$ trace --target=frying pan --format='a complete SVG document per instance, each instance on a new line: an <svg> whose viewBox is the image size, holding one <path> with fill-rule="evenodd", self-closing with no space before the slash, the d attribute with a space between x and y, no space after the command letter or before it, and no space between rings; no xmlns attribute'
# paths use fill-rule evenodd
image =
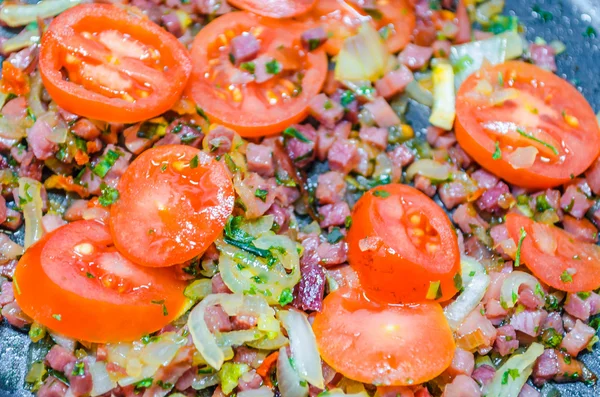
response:
<svg viewBox="0 0 600 397"><path fill-rule="evenodd" d="M558 74L567 79L581 91L590 103L595 112L600 111L600 0L506 0L505 13L517 16L526 29L526 37L532 42L538 36L548 41L559 40L566 44L567 51L557 57ZM12 328L4 321L0 326L0 397L31 397L32 395L25 387L24 378L30 363L43 358L49 346L40 343L32 344L26 333ZM544 386L541 393L545 397L600 397L600 386L587 386L582 383L558 384L551 383ZM428 109L415 103L410 103L407 118L416 131L423 132L427 125ZM600 348L597 344L593 352L587 352L580 358L596 376L600 378ZM18 241L23 239L21 234L15 234L14 239ZM544 11L544 19L534 9ZM589 28L595 29L596 34Z"/></svg>

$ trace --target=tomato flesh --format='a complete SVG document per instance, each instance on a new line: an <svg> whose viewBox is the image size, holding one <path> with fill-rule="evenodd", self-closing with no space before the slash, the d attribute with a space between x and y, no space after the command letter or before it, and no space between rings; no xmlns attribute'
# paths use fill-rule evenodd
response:
<svg viewBox="0 0 600 397"><path fill-rule="evenodd" d="M374 0L373 8L362 10L355 2L343 0L320 0L309 13L300 19L309 26L323 26L328 34L328 38L324 45L328 54L335 55L339 52L345 39L356 34L359 26L363 23L371 23L382 35L390 52L394 53L404 48L410 41L412 32L416 24L415 14L412 6L407 0Z"/></svg>
<svg viewBox="0 0 600 397"><path fill-rule="evenodd" d="M80 340L101 343L132 340L160 329L178 317L185 308L187 303L183 293L185 283L175 278L175 273L170 269L150 269L137 266L122 256L114 247L108 226L95 221L77 221L64 226L43 237L39 242L29 248L16 267L13 286L17 303L27 315L57 333Z"/></svg>
<svg viewBox="0 0 600 397"><path fill-rule="evenodd" d="M426 300L445 301L454 296L459 285L460 257L457 238L449 219L441 208L428 197L419 191L407 185L392 184L375 188L364 194L355 205L352 215L353 222L348 232L347 237L350 265L357 271L362 285L370 298L392 303L404 303L421 302Z"/></svg>
<svg viewBox="0 0 600 397"><path fill-rule="evenodd" d="M318 0L228 0L233 5L241 9L249 11L262 16L273 18L288 18L302 14L310 10Z"/></svg>
<svg viewBox="0 0 600 397"><path fill-rule="evenodd" d="M444 371L450 364L454 355L455 345L452 333L439 303L426 303L411 305L383 305L372 302L365 298L360 290L346 288L342 288L333 292L325 298L322 311L317 313L313 326L320 354L325 362L348 378L365 383L389 386L397 386L417 384L433 379Z"/></svg>
<svg viewBox="0 0 600 397"><path fill-rule="evenodd" d="M600 131L594 112L583 96L565 80L536 66L518 61L512 61L484 69L470 76L461 86L458 92L456 134L461 147L482 166L510 183L529 188L546 188L559 185L584 172L600 153ZM522 154L524 148L536 155L519 155L519 149Z"/></svg>
<svg viewBox="0 0 600 397"><path fill-rule="evenodd" d="M536 222L529 218L518 214L507 214L506 219L506 225L511 238L517 243L521 240L520 260L531 270L534 275L546 284L561 291L574 292L582 292L596 290L600 285L600 247L594 244L579 241L576 237L560 228L554 226Z"/></svg>
<svg viewBox="0 0 600 397"><path fill-rule="evenodd" d="M222 231L226 221L233 209L234 197L232 182L223 165L215 160L206 153L192 147L181 145L168 145L158 147L145 151L129 166L120 180L118 187L120 198L112 205L110 227L116 246L123 255L138 264L155 267L169 266L190 260L203 253Z"/></svg>
<svg viewBox="0 0 600 397"><path fill-rule="evenodd" d="M219 17L201 30L195 39L192 48L193 71L188 89L190 96L212 121L231 127L243 136L261 136L280 132L291 124L302 121L307 115L309 101L318 94L326 78L327 60L325 53L320 49L307 53L302 47L300 39L304 26L290 21L282 22L259 17L247 12L236 12ZM230 58L231 39L242 34L253 34L260 43L260 50L257 57L266 56L273 58L272 78L257 83L249 73L233 65ZM239 82L239 78L249 78L249 82ZM253 74L265 73L262 69ZM255 68L267 68L263 64ZM255 61L248 62L255 66Z"/></svg>
<svg viewBox="0 0 600 397"><path fill-rule="evenodd" d="M95 119L113 122L133 123L154 117L170 109L181 96L191 70L191 63L187 51L176 38L146 18L114 5L102 4L87 4L75 7L61 14L52 21L48 30L42 37L39 68L44 84L50 95L61 107L76 114Z"/></svg>

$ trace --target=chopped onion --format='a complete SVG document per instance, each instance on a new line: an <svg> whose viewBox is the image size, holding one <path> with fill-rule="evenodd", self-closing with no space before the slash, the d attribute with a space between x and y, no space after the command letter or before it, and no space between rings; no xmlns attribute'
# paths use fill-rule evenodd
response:
<svg viewBox="0 0 600 397"><path fill-rule="evenodd" d="M60 144L65 143L67 138L68 129L62 118L58 117L58 114L51 112L46 112L41 115L37 118L36 122L44 122L50 127L51 131L48 135L47 139L52 142Z"/></svg>
<svg viewBox="0 0 600 397"><path fill-rule="evenodd" d="M433 105L431 115L428 121L433 125L447 130L451 130L453 126L455 117L455 87L453 67L450 64L440 63L433 65Z"/></svg>
<svg viewBox="0 0 600 397"><path fill-rule="evenodd" d="M271 331L267 332L263 331L259 328L243 331L235 331L227 333L221 333L217 339L210 331L205 320L206 309L210 306L220 305L229 316L244 315L251 315L259 318L259 325L263 320L263 316L274 318L275 312L263 297L258 295L228 294L211 294L206 297L193 309L189 315L187 324L195 346L207 363L212 367L219 370L225 360L224 350L232 345L242 344L246 342L258 340L266 337L276 339L279 333Z"/></svg>
<svg viewBox="0 0 600 397"><path fill-rule="evenodd" d="M192 382L192 388L196 390L202 390L207 388L213 386L217 385L220 381L217 373L212 374L201 374L196 376Z"/></svg>
<svg viewBox="0 0 600 397"><path fill-rule="evenodd" d="M71 352L75 351L76 344L77 342L73 339L55 333L49 332L48 332L52 340L57 344L63 347Z"/></svg>
<svg viewBox="0 0 600 397"><path fill-rule="evenodd" d="M490 283L490 277L485 274L476 274L469 283L464 288L463 292L454 301L444 308L444 312L450 326L453 330L457 330L466 318L477 306L481 301Z"/></svg>
<svg viewBox="0 0 600 397"><path fill-rule="evenodd" d="M516 169L526 168L530 168L535 162L538 153L539 153L538 149L532 146L527 146L525 147L519 147L511 153L506 156L508 162Z"/></svg>
<svg viewBox="0 0 600 397"><path fill-rule="evenodd" d="M566 50L566 46L563 42L556 40L554 40L549 43L549 44L554 50L556 55L558 55L562 53Z"/></svg>
<svg viewBox="0 0 600 397"><path fill-rule="evenodd" d="M43 205L41 197L41 190L42 186L40 182L30 178L22 177L19 180L19 195L21 199L19 204L23 210L23 213L25 225L25 237L24 242L25 248L27 248L39 240L43 236L42 215L43 215L42 210Z"/></svg>
<svg viewBox="0 0 600 397"><path fill-rule="evenodd" d="M53 17L63 12L68 9L77 5L82 1L78 0L43 0L36 4L3 4L0 10L0 21L11 27L23 26L38 20Z"/></svg>
<svg viewBox="0 0 600 397"><path fill-rule="evenodd" d="M24 119L20 118L4 117L0 117L0 137L16 141L20 140L26 136L26 132Z"/></svg>
<svg viewBox="0 0 600 397"><path fill-rule="evenodd" d="M194 281L187 286L184 291L184 295L188 298L194 301L200 301L205 297L212 293L212 283L210 279L200 279Z"/></svg>
<svg viewBox="0 0 600 397"><path fill-rule="evenodd" d="M500 37L505 39L506 41L505 59L509 60L518 58L522 56L525 48L529 45L525 38L514 31L507 31L497 35Z"/></svg>
<svg viewBox="0 0 600 397"><path fill-rule="evenodd" d="M450 59L455 71L455 81L456 89L458 89L463 81L474 72L480 69L485 59L493 65L504 62L506 58L506 50L507 40L503 37L499 36L495 36L486 40L475 41L451 47L450 55Z"/></svg>
<svg viewBox="0 0 600 397"><path fill-rule="evenodd" d="M343 42L343 46L338 55L335 70L335 78L339 81L376 81L397 65L397 61L388 50L383 40L378 32L373 27L370 23L365 23L360 26L356 35L349 37Z"/></svg>
<svg viewBox="0 0 600 397"><path fill-rule="evenodd" d="M20 33L1 43L1 48L3 53L8 54L31 46L39 42L40 34L38 29L33 30L23 29Z"/></svg>
<svg viewBox="0 0 600 397"><path fill-rule="evenodd" d="M93 397L97 396L102 395L117 387L117 383L113 381L110 377L106 368L106 364L103 362L93 361L95 362L88 362L88 366L92 379L92 390L90 394Z"/></svg>
<svg viewBox="0 0 600 397"><path fill-rule="evenodd" d="M409 167L406 172L406 176L408 180L412 180L416 175L420 175L426 177L435 181L445 181L449 179L450 175L450 168L448 164L443 164L431 159L421 159L412 163Z"/></svg>
<svg viewBox="0 0 600 397"><path fill-rule="evenodd" d="M259 340L251 342L245 343L250 347L263 350L274 350L278 349L283 346L289 345L289 339L282 334L283 333L278 333L276 337L272 339L267 336Z"/></svg>
<svg viewBox="0 0 600 397"><path fill-rule="evenodd" d="M316 339L311 326L304 314L293 310L289 311L280 311L278 315L282 322L288 334L290 341L290 346L296 369L302 378L313 385L321 389L325 388L320 357L317 346Z"/></svg>
<svg viewBox="0 0 600 397"><path fill-rule="evenodd" d="M278 386L282 397L307 397L309 390L307 383L302 384L302 380L295 368L292 366L290 357L287 356L287 347L280 347L277 363L277 375ZM295 359L294 362L296 364Z"/></svg>
<svg viewBox="0 0 600 397"><path fill-rule="evenodd" d="M516 99L520 95L519 91L515 89L510 88L508 89L498 89L489 95L490 99L490 103L495 106L504 104L508 100Z"/></svg>
<svg viewBox="0 0 600 397"><path fill-rule="evenodd" d="M263 251L267 251L272 258L264 258L242 249L226 243L222 240L217 240L216 244L221 253L219 259L219 269L224 282L233 292L240 293L247 291L254 291L258 294L262 294L269 304L278 304L281 293L287 289L292 289L299 281L301 276L300 272L299 257L297 250L298 245L285 235L277 235L270 231L257 236L253 243L254 247Z"/></svg>
<svg viewBox="0 0 600 397"><path fill-rule="evenodd" d="M419 103L429 107L433 107L433 94L429 91L424 88L418 81L414 80L409 83L405 89L406 94L412 99Z"/></svg>
<svg viewBox="0 0 600 397"><path fill-rule="evenodd" d="M519 354L515 354L508 359L496 372L491 382L484 390L484 395L492 397L513 397L518 396L523 386L531 374L536 360L544 353L544 346L534 341L524 353Z"/></svg>
<svg viewBox="0 0 600 397"><path fill-rule="evenodd" d="M43 85L39 71L32 74L30 81L30 89L27 95L27 102L29 107L34 115L38 118L42 116L46 111L44 106L41 101L41 97Z"/></svg>
<svg viewBox="0 0 600 397"><path fill-rule="evenodd" d="M24 248L19 245L11 240L6 234L0 232L0 265L16 258L24 253Z"/></svg>
<svg viewBox="0 0 600 397"><path fill-rule="evenodd" d="M522 285L526 285L533 291L541 287L538 280L533 276L531 274L520 271L513 271L504 281L501 286L500 301L508 308L514 307L519 297L519 289Z"/></svg>
<svg viewBox="0 0 600 397"><path fill-rule="evenodd" d="M482 264L475 259L469 256L463 255L460 260L461 266L461 275L462 281L464 286L468 285L474 277L478 274L486 274L486 271Z"/></svg>
<svg viewBox="0 0 600 397"><path fill-rule="evenodd" d="M343 392L343 390L342 390L338 388L334 389L328 390L327 397L369 397L369 395L366 391L362 391L357 393L347 394Z"/></svg>
<svg viewBox="0 0 600 397"><path fill-rule="evenodd" d="M535 243L541 251L547 254L554 255L556 251L557 247L557 242L556 238L554 234L547 225L537 224L539 223L534 223L532 227L532 236ZM556 211L551 211L554 213Z"/></svg>
<svg viewBox="0 0 600 397"><path fill-rule="evenodd" d="M491 22L491 18L496 15L502 13L504 6L505 0L489 0L477 6L476 11L476 20L482 25L486 26Z"/></svg>
<svg viewBox="0 0 600 397"><path fill-rule="evenodd" d="M273 397L274 394L272 389L266 386L262 386L257 389L253 389L241 391L237 393L237 397Z"/></svg>

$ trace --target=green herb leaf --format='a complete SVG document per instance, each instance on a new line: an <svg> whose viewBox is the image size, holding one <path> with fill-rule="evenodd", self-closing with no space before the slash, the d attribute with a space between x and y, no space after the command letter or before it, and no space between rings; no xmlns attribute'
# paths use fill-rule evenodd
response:
<svg viewBox="0 0 600 397"><path fill-rule="evenodd" d="M341 232L339 228L340 227L334 227L331 232L327 235L326 239L328 243L332 244L336 244L337 243L344 238L344 236Z"/></svg>
<svg viewBox="0 0 600 397"><path fill-rule="evenodd" d="M517 250L515 258L515 267L521 266L520 265L521 252L522 244L527 235L526 231L522 226L520 230L520 235L517 247Z"/></svg>
<svg viewBox="0 0 600 397"><path fill-rule="evenodd" d="M142 379L142 380L134 384L134 388L135 392L140 392L142 388L143 389L151 387L153 382L153 378L149 377L149 378Z"/></svg>
<svg viewBox="0 0 600 397"><path fill-rule="evenodd" d="M516 130L520 135L533 141L539 143L548 148L556 155L560 155L557 149L552 145L544 141L537 138L531 134L527 133L526 131L519 127Z"/></svg>
<svg viewBox="0 0 600 397"><path fill-rule="evenodd" d="M116 202L120 197L119 191L115 188L109 186L104 183L102 183L100 187L101 191L101 195L99 196L98 201L103 207L107 207Z"/></svg>
<svg viewBox="0 0 600 397"><path fill-rule="evenodd" d="M340 98L340 103L345 109L348 105L356 100L356 98L353 92L349 90L345 90L342 94Z"/></svg>
<svg viewBox="0 0 600 397"><path fill-rule="evenodd" d="M72 376L84 376L85 374L85 363L82 361L77 361L74 365L73 371L72 372Z"/></svg>
<svg viewBox="0 0 600 397"><path fill-rule="evenodd" d="M253 62L243 62L240 66L241 69L253 74L255 73L255 63Z"/></svg>
<svg viewBox="0 0 600 397"><path fill-rule="evenodd" d="M267 73L274 75L280 73L281 71L281 64L275 59L273 59L265 64L265 68Z"/></svg>
<svg viewBox="0 0 600 397"><path fill-rule="evenodd" d="M268 192L267 190L258 188L257 190L256 188L254 195L262 201L265 202L268 194Z"/></svg>
<svg viewBox="0 0 600 397"><path fill-rule="evenodd" d="M92 172L101 178L104 178L108 172L118 159L120 156L120 154L113 150L109 150L97 164L92 168Z"/></svg>
<svg viewBox="0 0 600 397"><path fill-rule="evenodd" d="M561 274L560 278L562 282L566 283L570 283L573 281L572 276L573 275L569 274L566 270Z"/></svg>
<svg viewBox="0 0 600 397"><path fill-rule="evenodd" d="M373 193L374 196L377 197L381 198L385 198L389 197L390 193L384 190L375 190Z"/></svg>
<svg viewBox="0 0 600 397"><path fill-rule="evenodd" d="M311 143L312 141L305 136L296 129L296 128L292 127L288 127L283 131L283 135L286 136L297 139L302 142L307 143Z"/></svg>
<svg viewBox="0 0 600 397"><path fill-rule="evenodd" d="M279 303L281 306L285 306L293 301L294 298L292 292L289 288L285 288L281 293L279 299Z"/></svg>
<svg viewBox="0 0 600 397"><path fill-rule="evenodd" d="M502 158L502 154L499 143L497 140L495 143L495 150L492 156L493 161L494 160L498 160Z"/></svg>
<svg viewBox="0 0 600 397"><path fill-rule="evenodd" d="M52 314L52 316L55 320L60 321L62 320L62 316L59 314Z"/></svg>

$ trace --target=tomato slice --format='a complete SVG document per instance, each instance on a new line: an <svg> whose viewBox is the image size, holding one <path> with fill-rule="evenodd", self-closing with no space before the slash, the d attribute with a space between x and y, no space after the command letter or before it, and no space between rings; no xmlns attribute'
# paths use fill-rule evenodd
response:
<svg viewBox="0 0 600 397"><path fill-rule="evenodd" d="M185 283L176 279L172 269L154 269L139 267L122 256L113 245L109 227L92 220L74 222L64 226L43 237L39 242L28 249L17 265L14 276L15 299L24 312L35 320L57 333L80 340L101 343L132 340L160 329L181 315L187 303L183 293Z"/></svg>
<svg viewBox="0 0 600 397"><path fill-rule="evenodd" d="M51 23L48 30L42 37L39 66L45 88L56 103L68 111L87 117L111 122L132 123L152 118L170 109L180 97L191 72L191 63L187 50L175 37L142 15L122 7L106 4L87 4L74 7L57 16Z"/></svg>
<svg viewBox="0 0 600 397"><path fill-rule="evenodd" d="M313 327L321 357L338 372L351 379L365 383L389 386L413 385L431 380L443 372L450 364L454 355L455 345L451 330L438 303L427 303L408 305L383 305L372 302L365 298L360 290L345 288L340 288L325 298L322 311L316 314Z"/></svg>
<svg viewBox="0 0 600 397"><path fill-rule="evenodd" d="M238 8L249 11L262 16L274 18L287 18L296 16L304 13L310 10L315 4L317 0L228 0L230 4Z"/></svg>
<svg viewBox="0 0 600 397"><path fill-rule="evenodd" d="M306 26L290 21L280 21L258 17L248 12L235 12L221 16L202 29L195 38L192 49L193 70L188 90L191 97L205 112L211 120L229 126L245 137L269 135L280 132L291 124L301 121L307 116L309 101L318 94L326 78L327 66L327 56L321 48L307 53L302 47L300 37ZM253 34L261 44L257 58L246 63L246 71L233 65L230 57L231 39L242 34ZM259 60L271 59L267 64L260 64Z"/></svg>
<svg viewBox="0 0 600 397"><path fill-rule="evenodd" d="M458 91L456 133L458 141L466 152L485 168L511 183L528 188L549 188L569 181L573 175L579 175L587 169L600 153L600 131L594 112L583 96L565 80L536 66L517 60L483 69L472 75L463 83Z"/></svg>
<svg viewBox="0 0 600 397"><path fill-rule="evenodd" d="M115 245L122 254L134 262L145 266L160 267L182 263L202 254L222 231L227 219L233 210L234 194L231 180L223 165L215 160L207 154L192 147L181 145L169 145L154 148L143 152L127 169L119 182L118 189L121 197L112 205L110 226Z"/></svg>
<svg viewBox="0 0 600 397"><path fill-rule="evenodd" d="M308 14L299 19L310 26L322 26L328 32L328 39L324 45L328 54L335 55L339 52L345 39L356 34L359 26L365 22L372 23L375 28L379 30L387 45L389 51L393 53L401 50L410 42L411 36L416 24L414 9L409 0L374 0L367 10L360 8L357 3L349 0L320 0Z"/></svg>
<svg viewBox="0 0 600 397"><path fill-rule="evenodd" d="M392 303L409 303L429 300L436 301L445 301L454 296L460 286L460 257L457 236L448 217L436 203L419 191L407 185L392 184L374 188L363 195L355 205L352 215L353 221L347 235L350 265L357 271L361 284L370 298Z"/></svg>
<svg viewBox="0 0 600 397"><path fill-rule="evenodd" d="M529 218L518 214L506 214L506 223L510 236L518 245L521 240L520 259L532 272L538 278L546 284L559 290L570 292L581 292L595 290L600 286L600 249L597 245L583 242L564 230L554 226L536 222Z"/></svg>

